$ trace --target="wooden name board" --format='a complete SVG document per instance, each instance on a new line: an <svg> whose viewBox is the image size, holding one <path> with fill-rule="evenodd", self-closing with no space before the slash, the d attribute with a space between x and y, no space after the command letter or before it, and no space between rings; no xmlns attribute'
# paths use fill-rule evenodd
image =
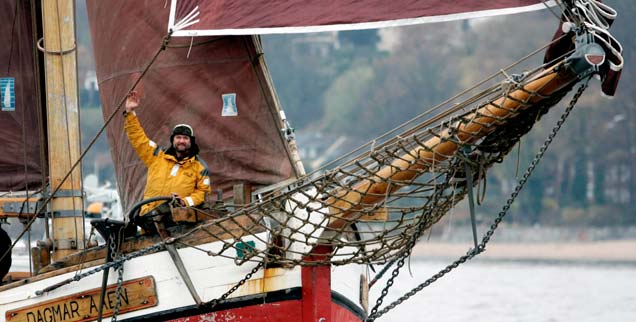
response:
<svg viewBox="0 0 636 322"><path fill-rule="evenodd" d="M7 322L66 322L91 321L96 320L98 316L101 287L93 289L25 307L7 311L5 316ZM119 308L120 314L158 305L154 280L152 276L142 278L126 281L122 285ZM105 294L103 312L103 317L109 317L113 315L113 310L116 303L117 284L108 286Z"/></svg>

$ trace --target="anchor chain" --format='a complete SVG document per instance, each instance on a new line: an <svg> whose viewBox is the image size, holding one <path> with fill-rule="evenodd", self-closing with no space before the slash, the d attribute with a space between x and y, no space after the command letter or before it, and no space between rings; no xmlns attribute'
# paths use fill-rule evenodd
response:
<svg viewBox="0 0 636 322"><path fill-rule="evenodd" d="M439 279L460 265L471 259L484 251L487 244L497 228L507 214L510 208L525 184L545 153L563 124L576 104L578 100L587 87L590 77L588 77L578 89L562 115L543 144L525 172L496 218L490 228L485 234L477 249L472 249L467 253L422 283L381 310L377 312L377 308L382 302L382 298L388 293L388 289L393 283L394 278L399 274L398 270L403 264L403 257L398 263L398 267L393 271L393 275L389 281L387 281L387 286L382 290L382 294L371 313L365 321L371 322L375 320Z"/></svg>
<svg viewBox="0 0 636 322"><path fill-rule="evenodd" d="M259 262L259 264L252 269L248 274L229 290L220 297L212 300L208 302L201 304L204 306L209 306L207 307L212 308L214 307L223 301L231 294L234 292L247 281L251 279L252 275L256 273L259 269L263 267L265 264L264 262Z"/></svg>
<svg viewBox="0 0 636 322"><path fill-rule="evenodd" d="M113 314L110 322L116 322L121 302L121 294L123 287L124 262L121 262L116 268L118 273L117 286L115 298L116 298L115 303L113 310ZM111 245L111 249L113 256L113 258L118 259L122 255L119 248L119 245ZM111 234L112 237L115 234ZM111 244L116 244L115 242Z"/></svg>
<svg viewBox="0 0 636 322"><path fill-rule="evenodd" d="M411 252L423 230L426 221L422 220L418 225L415 231L410 238L406 248L401 253L398 260L397 265L392 272L391 277L387 281L386 286L382 289L380 297L376 301L376 303L372 309L367 321L373 321L373 319L369 320L369 319L377 314L379 308L383 302L384 298L388 293L389 288L394 284L394 280L399 274L400 269L404 266L406 259L410 256ZM382 275L386 272L382 272L381 271ZM379 279L379 277L375 280Z"/></svg>

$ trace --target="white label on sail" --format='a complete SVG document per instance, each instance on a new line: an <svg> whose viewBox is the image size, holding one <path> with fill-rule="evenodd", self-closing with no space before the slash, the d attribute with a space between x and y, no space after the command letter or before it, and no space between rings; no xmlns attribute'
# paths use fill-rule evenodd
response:
<svg viewBox="0 0 636 322"><path fill-rule="evenodd" d="M15 111L15 88L14 90L15 79L12 77L6 77L4 78L0 78L0 103L2 111Z"/></svg>
<svg viewBox="0 0 636 322"><path fill-rule="evenodd" d="M223 105L222 112L222 116L236 116L238 115L238 111L236 101L236 93L231 93L227 94L222 94Z"/></svg>

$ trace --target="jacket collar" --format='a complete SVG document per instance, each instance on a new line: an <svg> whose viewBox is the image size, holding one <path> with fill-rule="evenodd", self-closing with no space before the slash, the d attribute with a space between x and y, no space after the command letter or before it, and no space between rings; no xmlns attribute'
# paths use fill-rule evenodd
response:
<svg viewBox="0 0 636 322"><path fill-rule="evenodd" d="M180 160L178 160L176 156L172 154L166 153L164 153L164 158L180 164L183 164L187 162L193 162L196 156L192 155L191 155Z"/></svg>

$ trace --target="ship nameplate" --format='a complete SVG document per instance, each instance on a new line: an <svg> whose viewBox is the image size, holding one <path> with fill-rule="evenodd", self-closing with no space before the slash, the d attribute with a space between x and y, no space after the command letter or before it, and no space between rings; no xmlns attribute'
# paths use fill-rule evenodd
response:
<svg viewBox="0 0 636 322"><path fill-rule="evenodd" d="M7 311L5 317L7 322L42 322L46 321L65 322L93 321L97 319L98 314L101 287L69 295L33 305ZM119 314L155 306L158 304L155 284L153 276L149 276L123 282L120 297ZM105 295L103 311L103 317L112 317L116 299L117 284L108 285Z"/></svg>

